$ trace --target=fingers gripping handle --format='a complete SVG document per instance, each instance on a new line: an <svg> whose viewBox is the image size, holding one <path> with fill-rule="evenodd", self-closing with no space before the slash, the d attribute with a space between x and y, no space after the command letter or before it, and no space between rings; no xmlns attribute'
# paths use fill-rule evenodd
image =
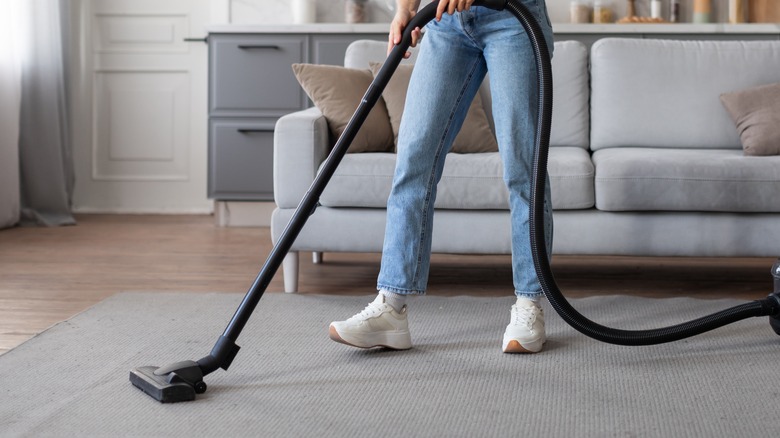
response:
<svg viewBox="0 0 780 438"><path fill-rule="evenodd" d="M377 85L381 84L383 89L412 43L412 31L417 28L422 28L436 16L436 8L439 1L434 1L421 9L410 21L404 29L401 40L393 49L388 56L383 66L377 74L380 80L376 81ZM507 4L508 0L477 0L472 4L475 6L482 6L496 10L504 10ZM387 81L381 80L386 76Z"/></svg>
<svg viewBox="0 0 780 438"><path fill-rule="evenodd" d="M404 30L401 41L394 49L405 53L411 44L412 40L412 31L416 28L422 28L436 16L436 8L439 1L434 1L423 8L414 16ZM472 4L475 6L482 6L499 11L505 9L508 0L477 0ZM389 58L397 58L391 55Z"/></svg>

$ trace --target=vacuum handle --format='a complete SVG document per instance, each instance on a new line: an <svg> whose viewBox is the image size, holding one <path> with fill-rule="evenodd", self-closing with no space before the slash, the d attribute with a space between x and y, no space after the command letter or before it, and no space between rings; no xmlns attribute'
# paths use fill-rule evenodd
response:
<svg viewBox="0 0 780 438"><path fill-rule="evenodd" d="M475 4L499 11L505 9L508 0L484 0L475 2Z"/></svg>
<svg viewBox="0 0 780 438"><path fill-rule="evenodd" d="M404 29L400 43L393 48L384 64L386 65L390 64L391 68L388 68L390 76L394 72L403 56L411 45L412 41L412 31L417 28L422 28L429 22L435 18L438 1L434 1L421 9L410 21ZM508 0L477 0L472 4L475 6L482 6L496 10L505 10ZM380 77L384 68L382 68L376 77Z"/></svg>

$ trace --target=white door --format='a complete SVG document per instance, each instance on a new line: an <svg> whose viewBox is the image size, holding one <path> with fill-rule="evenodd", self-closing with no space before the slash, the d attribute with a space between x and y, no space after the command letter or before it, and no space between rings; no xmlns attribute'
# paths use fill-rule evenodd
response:
<svg viewBox="0 0 780 438"><path fill-rule="evenodd" d="M203 42L189 42L184 39L205 37L210 5L210 0L80 0L74 13L77 24L71 46L78 48L77 65L72 67L74 141L73 149L76 172L76 185L74 191L74 211L79 212L137 213L211 213L214 204L207 199L207 45Z"/></svg>

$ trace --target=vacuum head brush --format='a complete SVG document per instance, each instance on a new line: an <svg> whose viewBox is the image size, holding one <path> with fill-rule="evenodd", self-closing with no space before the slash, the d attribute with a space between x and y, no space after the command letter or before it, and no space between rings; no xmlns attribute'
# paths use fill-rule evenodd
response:
<svg viewBox="0 0 780 438"><path fill-rule="evenodd" d="M162 403L173 403L194 400L196 395L206 391L206 384L202 381L203 375L198 363L191 361L183 361L164 367L147 366L135 368L130 371L129 379L132 384L153 398Z"/></svg>

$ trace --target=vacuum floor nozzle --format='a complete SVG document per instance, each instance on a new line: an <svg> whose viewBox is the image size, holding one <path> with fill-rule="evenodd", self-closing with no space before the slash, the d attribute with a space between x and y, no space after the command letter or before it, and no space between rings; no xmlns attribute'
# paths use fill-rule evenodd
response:
<svg viewBox="0 0 780 438"><path fill-rule="evenodd" d="M152 366L145 366L131 369L129 379L132 384L153 398L162 403L172 403L195 400L196 390L192 384L185 382L169 382L167 375L158 375L154 373L160 368Z"/></svg>

